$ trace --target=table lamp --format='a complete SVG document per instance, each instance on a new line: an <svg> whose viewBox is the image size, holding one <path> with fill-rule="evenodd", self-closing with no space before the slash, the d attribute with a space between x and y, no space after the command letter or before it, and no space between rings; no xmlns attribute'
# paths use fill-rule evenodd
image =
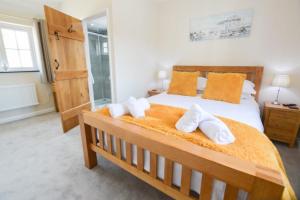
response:
<svg viewBox="0 0 300 200"><path fill-rule="evenodd" d="M280 88L283 87L289 87L290 83L290 79L289 75L281 74L277 74L279 75L275 75L272 82L272 86L278 87L278 90L276 100L273 102L272 103L276 105L279 105L280 104L278 100L279 95L280 91Z"/></svg>
<svg viewBox="0 0 300 200"><path fill-rule="evenodd" d="M161 90L165 89L164 88L163 86L165 85L163 85L164 83L164 79L168 78L167 77L167 72L164 70L160 70L158 73L158 78L161 82L162 86L161 84L162 88L161 86Z"/></svg>

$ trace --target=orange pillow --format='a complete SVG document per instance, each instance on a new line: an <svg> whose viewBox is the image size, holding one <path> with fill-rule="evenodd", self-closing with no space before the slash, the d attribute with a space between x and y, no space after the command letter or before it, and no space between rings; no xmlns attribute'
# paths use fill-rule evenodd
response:
<svg viewBox="0 0 300 200"><path fill-rule="evenodd" d="M219 100L231 103L239 104L240 102L241 95L244 81L246 78L246 74L234 73L208 73L207 79L208 78L206 87L204 93L203 98L215 100Z"/></svg>
<svg viewBox="0 0 300 200"><path fill-rule="evenodd" d="M185 72L173 71L172 74L171 82L168 90L168 94L175 94L187 96L196 96L197 94L197 79L199 75L199 72Z"/></svg>

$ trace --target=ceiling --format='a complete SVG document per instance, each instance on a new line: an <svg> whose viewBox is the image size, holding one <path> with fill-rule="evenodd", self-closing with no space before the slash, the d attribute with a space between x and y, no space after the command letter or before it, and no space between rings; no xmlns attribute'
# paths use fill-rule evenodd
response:
<svg viewBox="0 0 300 200"><path fill-rule="evenodd" d="M65 0L0 0L0 13L4 14L17 16L22 17L26 17L31 18L35 17L42 18L44 17L43 10L43 5L48 5L54 8L60 9L61 5ZM152 0L158 3L161 3L166 2L171 0Z"/></svg>

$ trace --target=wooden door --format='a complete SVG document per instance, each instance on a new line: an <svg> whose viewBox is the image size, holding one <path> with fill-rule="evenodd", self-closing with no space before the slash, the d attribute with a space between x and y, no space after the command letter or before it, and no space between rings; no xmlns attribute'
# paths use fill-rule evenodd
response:
<svg viewBox="0 0 300 200"><path fill-rule="evenodd" d="M51 67L55 78L53 86L56 96L56 100L61 117L62 125L64 132L65 132L78 125L78 115L82 109L90 109L89 93L88 88L88 75L86 65L84 46L84 36L81 21L49 7L45 6L44 8L48 31L48 37L51 62Z"/></svg>

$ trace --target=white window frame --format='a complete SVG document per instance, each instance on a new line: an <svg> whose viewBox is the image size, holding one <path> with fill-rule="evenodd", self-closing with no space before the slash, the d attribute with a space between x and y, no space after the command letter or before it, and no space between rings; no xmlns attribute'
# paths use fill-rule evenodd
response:
<svg viewBox="0 0 300 200"><path fill-rule="evenodd" d="M37 64L37 56L34 43L33 32L33 27L29 26L21 25L17 24L13 24L2 22L0 22L0 72L9 72L7 73L14 72L30 72L35 71L33 72L39 71ZM1 30L2 28L13 29L11 30L22 31L27 32L28 35L29 45L31 53L33 67L25 67L13 68L9 68L8 62L7 59Z"/></svg>
<svg viewBox="0 0 300 200"><path fill-rule="evenodd" d="M108 55L109 50L108 47L108 40L107 42L103 42L102 45L102 51L103 55ZM105 48L104 43L106 43L106 47Z"/></svg>

